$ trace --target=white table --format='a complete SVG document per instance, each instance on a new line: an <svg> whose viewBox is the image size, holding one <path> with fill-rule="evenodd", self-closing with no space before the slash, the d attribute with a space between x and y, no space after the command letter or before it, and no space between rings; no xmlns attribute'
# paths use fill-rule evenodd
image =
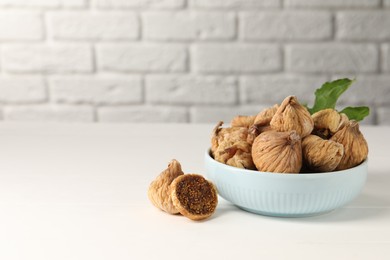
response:
<svg viewBox="0 0 390 260"><path fill-rule="evenodd" d="M361 127L369 143L369 176L364 191L355 201L343 208L321 216L302 218L276 218L257 215L242 211L221 198L214 217L202 222L194 222L184 217L169 215L153 207L146 197L148 185L167 165L171 158L177 158L181 163L185 172L203 173L203 154L209 143L211 125L146 124L102 125L93 124L81 125L0 123L0 260L21 259L25 260L100 259L272 259L390 259L390 172L388 167L390 160L390 128L380 127Z"/></svg>

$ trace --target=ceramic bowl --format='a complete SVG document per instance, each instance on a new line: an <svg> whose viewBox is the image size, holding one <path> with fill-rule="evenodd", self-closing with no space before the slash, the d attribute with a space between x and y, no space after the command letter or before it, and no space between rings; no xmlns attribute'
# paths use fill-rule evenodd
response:
<svg viewBox="0 0 390 260"><path fill-rule="evenodd" d="M219 195L230 202L242 209L253 213L272 216L287 217L302 217L315 215L325 213L341 207L350 202L359 195L366 181L367 175L367 160L361 164L353 168L341 171L320 173L291 174L287 174L253 171L229 166L216 161L210 156L210 152L208 149L205 154L205 159L206 177L216 185Z"/></svg>

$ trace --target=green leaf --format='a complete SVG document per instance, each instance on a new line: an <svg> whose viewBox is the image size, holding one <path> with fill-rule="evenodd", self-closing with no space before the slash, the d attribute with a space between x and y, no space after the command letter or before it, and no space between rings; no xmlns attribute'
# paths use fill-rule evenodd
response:
<svg viewBox="0 0 390 260"><path fill-rule="evenodd" d="M339 79L331 82L327 82L320 88L315 91L315 102L313 107L308 109L311 114L313 114L321 110L329 108L333 108L334 109L336 105L336 103L341 94L347 90L353 82L355 80L351 80L347 78L343 78L345 79Z"/></svg>
<svg viewBox="0 0 390 260"><path fill-rule="evenodd" d="M343 113L347 115L350 120L354 120L359 121L363 120L366 116L368 116L370 111L369 108L370 107L362 106L360 107L347 107L343 109L340 113Z"/></svg>

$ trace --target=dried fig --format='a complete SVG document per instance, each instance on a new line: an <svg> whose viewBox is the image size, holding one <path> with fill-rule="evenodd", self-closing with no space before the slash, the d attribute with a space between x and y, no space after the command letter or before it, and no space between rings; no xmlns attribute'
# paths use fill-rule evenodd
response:
<svg viewBox="0 0 390 260"><path fill-rule="evenodd" d="M342 144L329 140L325 140L315 135L309 135L303 139L302 144L302 148L303 160L304 164L307 168L316 172L326 172L333 171L337 167L341 160L344 154L344 148Z"/></svg>
<svg viewBox="0 0 390 260"><path fill-rule="evenodd" d="M221 128L223 122L219 122L214 129L211 142L212 143L211 152L214 159L222 163L241 168L250 169L255 169L251 156L251 144L247 142L248 132L248 128L244 127L239 127Z"/></svg>
<svg viewBox="0 0 390 260"><path fill-rule="evenodd" d="M325 109L317 112L312 115L312 116L314 123L314 133L319 136L325 139L328 139L341 128L349 121L348 117L344 114L337 111L333 109Z"/></svg>
<svg viewBox="0 0 390 260"><path fill-rule="evenodd" d="M231 122L231 126L234 127L250 127L254 122L256 116L244 116L240 115L235 117L234 117Z"/></svg>
<svg viewBox="0 0 390 260"><path fill-rule="evenodd" d="M280 132L287 131L295 130L302 138L308 135L312 132L314 124L309 111L305 107L300 104L295 96L290 96L284 99L284 100L277 110L270 123L271 127L275 130Z"/></svg>
<svg viewBox="0 0 390 260"><path fill-rule="evenodd" d="M173 204L172 199L170 195L171 191L170 190L170 186L174 179L184 174L182 171L180 163L176 160L172 160L169 164L167 169L164 170L150 185L148 191L148 196L153 205L162 210L168 213L173 214L178 214L179 212Z"/></svg>
<svg viewBox="0 0 390 260"><path fill-rule="evenodd" d="M201 220L210 217L214 212L217 206L218 202L217 191L215 187L212 183L208 181L200 175L196 174L187 174L178 177L172 182L171 187L171 195L173 204L179 211L183 215L193 220Z"/></svg>
<svg viewBox="0 0 390 260"><path fill-rule="evenodd" d="M222 144L226 144L227 141L232 141L230 142L236 143L240 142L246 139L248 133L248 129L244 127L234 127L222 128L223 122L221 121L217 123L217 124L213 130L212 134L211 145L211 149L213 156L216 151L221 145Z"/></svg>
<svg viewBox="0 0 390 260"><path fill-rule="evenodd" d="M331 140L339 143L344 146L344 154L339 164L335 170L341 170L348 169L352 167L356 166L363 162L367 158L368 152L368 145L363 135L360 131L358 122L351 120L343 127L336 132L330 139Z"/></svg>
<svg viewBox="0 0 390 260"><path fill-rule="evenodd" d="M277 105L276 103L274 106L267 108L263 110L255 117L253 125L254 124L258 126L264 126L269 125L272 119L279 107L278 103Z"/></svg>
<svg viewBox="0 0 390 260"><path fill-rule="evenodd" d="M257 136L263 132L268 131L273 129L268 125L266 126L262 126L255 124L251 126L250 126L248 130L248 134L247 139L246 139L249 144L253 144L254 141Z"/></svg>
<svg viewBox="0 0 390 260"><path fill-rule="evenodd" d="M247 142L251 144L252 144L255 138L261 133L266 131L271 130L270 123L271 120L278 108L278 107L277 103L273 106L265 109L260 112L255 118L253 124L249 127L248 131L248 135Z"/></svg>
<svg viewBox="0 0 390 260"><path fill-rule="evenodd" d="M302 161L301 138L294 130L287 132L266 131L259 135L255 140L252 147L252 157L258 171L286 173L299 173L302 165Z"/></svg>

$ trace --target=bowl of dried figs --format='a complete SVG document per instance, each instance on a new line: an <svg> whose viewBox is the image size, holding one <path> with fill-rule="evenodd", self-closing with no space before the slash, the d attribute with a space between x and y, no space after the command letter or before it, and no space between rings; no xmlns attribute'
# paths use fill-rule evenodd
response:
<svg viewBox="0 0 390 260"><path fill-rule="evenodd" d="M366 181L368 170L368 145L359 127L359 122L370 113L368 107L348 107L339 111L335 109L337 99L355 81L348 79L342 79L326 83L315 92L315 103L312 108L302 105L295 96L288 96L281 103L265 109L252 116L235 116L229 126L223 126L223 122L219 122L212 131L211 146L205 153L206 177L214 183L220 196L246 211L264 215L287 217L301 217L322 214L341 207L355 199L360 193Z"/></svg>

